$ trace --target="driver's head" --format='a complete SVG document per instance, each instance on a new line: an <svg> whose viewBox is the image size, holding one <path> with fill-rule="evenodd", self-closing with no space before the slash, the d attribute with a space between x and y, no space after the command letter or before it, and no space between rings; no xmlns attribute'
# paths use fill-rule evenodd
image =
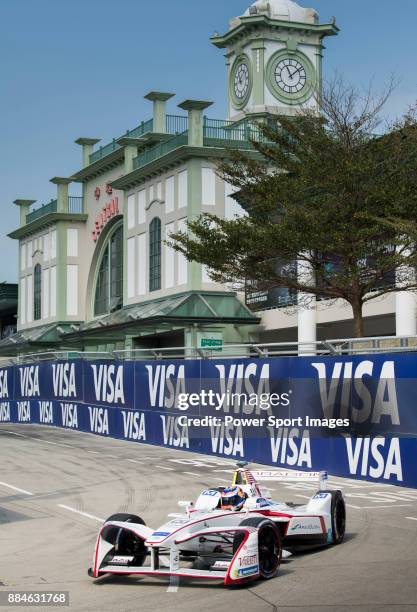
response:
<svg viewBox="0 0 417 612"><path fill-rule="evenodd" d="M241 507L244 503L246 499L246 495L240 487L235 486L226 488L221 492L221 509L236 509Z"/></svg>

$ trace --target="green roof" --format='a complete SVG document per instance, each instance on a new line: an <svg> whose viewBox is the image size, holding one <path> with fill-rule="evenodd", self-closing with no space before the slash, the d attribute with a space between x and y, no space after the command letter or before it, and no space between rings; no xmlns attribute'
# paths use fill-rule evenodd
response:
<svg viewBox="0 0 417 612"><path fill-rule="evenodd" d="M166 323L188 324L193 323L226 324L257 324L259 320L246 306L239 301L234 293L214 292L189 292L183 294L126 307L103 317L82 324L77 332L69 330L63 337L72 337L90 332L98 332L105 333L106 329L122 327L137 328L142 326Z"/></svg>

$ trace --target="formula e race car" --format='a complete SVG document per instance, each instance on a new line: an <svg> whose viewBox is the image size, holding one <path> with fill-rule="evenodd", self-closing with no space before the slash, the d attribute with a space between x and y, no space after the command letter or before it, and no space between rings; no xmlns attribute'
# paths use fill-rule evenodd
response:
<svg viewBox="0 0 417 612"><path fill-rule="evenodd" d="M171 520L155 530L147 526L139 516L125 514L111 515L101 528L97 541L92 566L88 571L91 577L98 578L106 574L132 575L171 576L220 580L226 585L237 585L260 578L271 579L278 574L283 552L286 557L298 550L342 542L345 533L346 509L342 493L338 490L327 490L327 472L295 472L270 470L250 471L245 462L239 462L234 474L231 487L214 487L203 491L195 502L179 502L185 513L168 515ZM319 480L319 489L305 505L273 501L267 489L261 485L260 481L308 481Z"/></svg>

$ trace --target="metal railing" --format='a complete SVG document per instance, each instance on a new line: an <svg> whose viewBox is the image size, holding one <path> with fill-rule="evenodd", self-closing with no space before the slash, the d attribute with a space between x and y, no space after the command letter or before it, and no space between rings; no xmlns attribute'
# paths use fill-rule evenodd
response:
<svg viewBox="0 0 417 612"><path fill-rule="evenodd" d="M166 130L167 134L177 135L185 132L188 128L188 116L166 115ZM90 155L90 164L102 159L114 151L120 149L121 147L114 138L113 141L106 145L100 147ZM139 138L148 133L153 132L154 120L150 118L149 120L141 122L141 124L131 130L126 131L125 136L135 138Z"/></svg>
<svg viewBox="0 0 417 612"><path fill-rule="evenodd" d="M121 145L118 144L114 138L112 142L104 146L99 147L99 149L90 155L90 164L95 162L103 158L116 150L120 149Z"/></svg>
<svg viewBox="0 0 417 612"><path fill-rule="evenodd" d="M27 214L26 219L27 224L32 222L41 217L46 215L57 211L57 200L55 199L46 204L39 208Z"/></svg>
<svg viewBox="0 0 417 612"><path fill-rule="evenodd" d="M281 357L302 355L335 356L345 355L376 354L386 352L417 352L417 336L404 337L386 336L382 337L336 339L302 343L296 342L225 344L221 346L210 348L188 347L189 346L176 347L118 350L106 352L83 352L70 350L45 352L11 357L0 358L0 367L30 362L35 362L49 360L67 360L74 359L97 360L105 359L128 360L196 359L223 359Z"/></svg>
<svg viewBox="0 0 417 612"><path fill-rule="evenodd" d="M237 123L228 121L205 118L203 129L204 138L232 141L240 141L249 142L251 139L260 142L266 142L266 139L258 126L248 121Z"/></svg>
<svg viewBox="0 0 417 612"><path fill-rule="evenodd" d="M39 208L32 211L26 216L26 224L30 223L36 220L51 213L57 212L57 200L55 199L44 205ZM75 196L68 196L68 208L66 212L74 214L79 214L83 212L83 198Z"/></svg>
<svg viewBox="0 0 417 612"><path fill-rule="evenodd" d="M83 211L83 197L69 196L68 199L68 212L70 213L77 214L81 214Z"/></svg>
<svg viewBox="0 0 417 612"><path fill-rule="evenodd" d="M153 131L153 119L149 119L151 120L144 121L138 126L135 128L126 132L126 136L139 138L145 134Z"/></svg>
<svg viewBox="0 0 417 612"><path fill-rule="evenodd" d="M166 115L166 132L170 134L181 134L188 130L188 116Z"/></svg>
<svg viewBox="0 0 417 612"><path fill-rule="evenodd" d="M188 142L188 132L186 131L164 142L154 146L146 150L133 160L133 168L138 169L176 149L187 144Z"/></svg>

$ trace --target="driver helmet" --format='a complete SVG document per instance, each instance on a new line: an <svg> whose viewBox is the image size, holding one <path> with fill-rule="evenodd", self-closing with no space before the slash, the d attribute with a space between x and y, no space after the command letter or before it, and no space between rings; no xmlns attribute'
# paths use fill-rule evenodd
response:
<svg viewBox="0 0 417 612"><path fill-rule="evenodd" d="M242 489L237 486L233 486L224 489L221 493L221 509L236 510L241 508L246 500L246 495Z"/></svg>

